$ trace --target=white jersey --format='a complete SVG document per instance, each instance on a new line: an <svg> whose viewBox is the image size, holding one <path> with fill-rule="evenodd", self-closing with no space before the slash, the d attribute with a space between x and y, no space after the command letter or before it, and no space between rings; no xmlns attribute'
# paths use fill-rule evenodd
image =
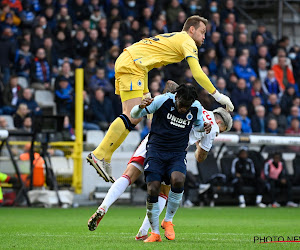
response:
<svg viewBox="0 0 300 250"><path fill-rule="evenodd" d="M192 127L190 134L189 135L189 145L192 145L199 141L199 144L202 149L208 152L211 148L215 137L217 136L220 131L219 132L219 127L216 122L214 116L213 112L203 109L203 116L204 122L209 123L211 124L212 128L211 127L211 131L208 135L204 132L199 132L195 131ZM146 157L146 147L148 140L149 134L148 134L136 150L129 161L129 163L137 163L142 166L143 166L145 157Z"/></svg>

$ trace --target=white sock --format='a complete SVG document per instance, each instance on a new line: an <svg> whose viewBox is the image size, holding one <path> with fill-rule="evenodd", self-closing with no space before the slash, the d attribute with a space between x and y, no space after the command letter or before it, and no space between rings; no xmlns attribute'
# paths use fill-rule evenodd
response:
<svg viewBox="0 0 300 250"><path fill-rule="evenodd" d="M105 198L102 203L99 207L105 210L105 212L107 212L110 206L123 194L126 189L130 184L130 177L126 175L122 175L119 179L117 179L113 185L110 188Z"/></svg>
<svg viewBox="0 0 300 250"><path fill-rule="evenodd" d="M151 227L151 231L156 234L160 234L159 229L159 202L151 203L147 201L146 205L147 209L147 216L148 216Z"/></svg>
<svg viewBox="0 0 300 250"><path fill-rule="evenodd" d="M140 226L139 232L143 233L141 234L143 235L147 235L148 232L151 226L147 216L147 213L146 215L143 222L141 228ZM159 195L158 199L159 209L159 215L160 215L164 208L167 200L167 196L163 196Z"/></svg>
<svg viewBox="0 0 300 250"><path fill-rule="evenodd" d="M262 199L263 196L261 195L257 195L256 198L256 204L257 204L261 203Z"/></svg>
<svg viewBox="0 0 300 250"><path fill-rule="evenodd" d="M184 192L179 193L175 193L170 190L169 194L167 207L166 214L164 220L167 221L171 221L172 223L172 220L176 212L180 205L182 199L183 193Z"/></svg>
<svg viewBox="0 0 300 250"><path fill-rule="evenodd" d="M239 202L240 204L244 204L245 202L245 200L244 195L239 195L238 199L239 197Z"/></svg>

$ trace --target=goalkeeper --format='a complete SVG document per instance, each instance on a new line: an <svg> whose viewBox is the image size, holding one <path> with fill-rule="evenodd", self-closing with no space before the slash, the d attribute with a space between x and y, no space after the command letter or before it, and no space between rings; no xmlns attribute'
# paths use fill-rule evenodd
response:
<svg viewBox="0 0 300 250"><path fill-rule="evenodd" d="M167 33L144 39L126 48L116 61L115 68L115 93L120 96L122 102L123 114L114 120L102 141L96 149L88 155L87 160L104 180L114 182L114 179L111 174L111 167L110 163L113 152L120 146L132 129L140 122L142 118L133 118L129 115L133 107L140 104L143 96L150 97L148 86L148 73L151 69L156 68L173 63L177 63L186 59L196 81L214 97L216 101L226 106L226 110L233 111L234 107L232 103L228 97L218 92L200 67L198 59L198 51L197 46L201 46L205 40L206 26L208 22L205 18L198 16L192 16L187 19L181 32Z"/></svg>

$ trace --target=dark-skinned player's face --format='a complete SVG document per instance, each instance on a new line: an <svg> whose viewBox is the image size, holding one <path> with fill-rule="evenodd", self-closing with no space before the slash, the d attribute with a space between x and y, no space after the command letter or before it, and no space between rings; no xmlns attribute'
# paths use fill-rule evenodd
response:
<svg viewBox="0 0 300 250"><path fill-rule="evenodd" d="M184 114L188 112L191 107L192 103L185 100L183 100L177 97L175 97L175 103L177 111L181 114Z"/></svg>

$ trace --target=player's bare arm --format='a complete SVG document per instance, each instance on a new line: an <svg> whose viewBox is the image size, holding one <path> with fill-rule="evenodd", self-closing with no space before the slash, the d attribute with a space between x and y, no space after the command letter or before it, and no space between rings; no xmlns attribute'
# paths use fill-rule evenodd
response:
<svg viewBox="0 0 300 250"><path fill-rule="evenodd" d="M208 153L208 151L206 151L200 147L199 142L195 142L197 143L195 144L197 149L196 149L195 153L195 157L198 163L200 163L204 162L207 157Z"/></svg>

